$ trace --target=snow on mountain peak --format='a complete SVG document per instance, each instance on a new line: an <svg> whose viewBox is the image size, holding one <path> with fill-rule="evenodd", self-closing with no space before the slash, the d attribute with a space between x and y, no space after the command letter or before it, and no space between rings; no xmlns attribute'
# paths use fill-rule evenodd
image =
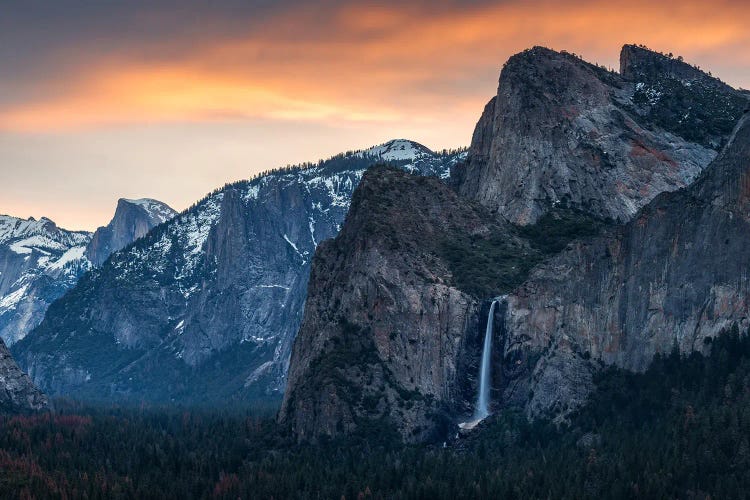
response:
<svg viewBox="0 0 750 500"><path fill-rule="evenodd" d="M404 139L395 139L382 144L357 153L356 156L363 157L368 156L378 158L387 161L412 161L422 157L434 155L434 153L426 147L418 143Z"/></svg>
<svg viewBox="0 0 750 500"><path fill-rule="evenodd" d="M45 217L43 217L37 220L32 217L25 219L12 216L0 215L0 245L5 244L20 238L26 238L39 235L64 244L75 244L86 239L90 234L86 232L78 232L59 230L53 221Z"/></svg>
<svg viewBox="0 0 750 500"><path fill-rule="evenodd" d="M131 199L122 198L118 202L123 202L140 207L148 213L153 218L160 222L164 222L174 217L178 213L166 204L160 201L151 198Z"/></svg>

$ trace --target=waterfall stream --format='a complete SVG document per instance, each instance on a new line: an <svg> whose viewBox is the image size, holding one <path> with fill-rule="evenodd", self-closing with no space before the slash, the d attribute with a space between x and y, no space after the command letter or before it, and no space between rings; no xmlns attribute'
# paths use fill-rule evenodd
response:
<svg viewBox="0 0 750 500"><path fill-rule="evenodd" d="M492 382L491 375L492 351L492 341L494 326L494 317L497 305L507 296L502 296L492 302L489 312L486 327L480 367L477 400L473 416L469 421L457 424L459 428L468 431L472 430L477 424L489 416L490 396Z"/></svg>
<svg viewBox="0 0 750 500"><path fill-rule="evenodd" d="M474 420L481 420L487 417L489 414L490 388L491 384L491 365L492 343L494 320L494 314L498 301L496 300L491 304L486 327L479 377L479 388L476 406L474 416Z"/></svg>

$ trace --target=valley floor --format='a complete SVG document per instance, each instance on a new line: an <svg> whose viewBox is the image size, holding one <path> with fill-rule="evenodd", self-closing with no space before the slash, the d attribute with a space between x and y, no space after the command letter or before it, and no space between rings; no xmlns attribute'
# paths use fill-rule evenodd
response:
<svg viewBox="0 0 750 500"><path fill-rule="evenodd" d="M510 411L490 418L465 437L421 446L401 446L376 429L346 441L300 446L275 426L272 407L248 412L86 407L67 401L57 401L55 413L0 418L0 498L465 498L743 498L750 484L750 340L735 330L714 340L711 357L673 355L657 358L647 373L633 374L611 369L600 374L592 401L562 429L544 421L529 425L524 417Z"/></svg>

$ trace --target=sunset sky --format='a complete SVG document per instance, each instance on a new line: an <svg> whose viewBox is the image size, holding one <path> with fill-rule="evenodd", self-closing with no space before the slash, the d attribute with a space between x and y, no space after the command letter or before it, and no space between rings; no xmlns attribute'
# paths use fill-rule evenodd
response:
<svg viewBox="0 0 750 500"><path fill-rule="evenodd" d="M118 197L154 197L181 210L215 187L273 167L321 158L346 150L367 147L394 138L410 138L435 149L467 145L484 103L495 93L500 67L509 56L534 44L573 52L616 69L621 44L643 43L654 49L678 54L735 86L750 88L750 5L745 1L606 1L401 1L385 2L333 1L248 1L130 0L126 1L4 0L0 5L0 213L26 217L48 216L67 229L92 229L109 221Z"/></svg>

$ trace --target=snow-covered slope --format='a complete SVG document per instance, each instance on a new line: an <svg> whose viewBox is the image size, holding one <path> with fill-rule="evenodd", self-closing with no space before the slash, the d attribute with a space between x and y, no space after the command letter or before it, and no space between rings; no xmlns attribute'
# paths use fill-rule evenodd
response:
<svg viewBox="0 0 750 500"><path fill-rule="evenodd" d="M89 269L90 263L83 255L86 246L91 237L91 233L67 231L59 228L48 218L37 220L31 218L26 220L8 216L0 216L0 338L10 345L18 340L39 323L48 305L66 290L73 286L82 273Z"/></svg>
<svg viewBox="0 0 750 500"><path fill-rule="evenodd" d="M392 141L376 148L337 156L317 164L279 170L252 180L225 186L115 255L99 269L87 275L74 290L51 308L41 326L13 349L21 364L44 389L54 393L101 399L127 399L161 401L214 401L230 397L264 396L283 390L291 346L304 307L310 263L317 244L336 235L346 215L352 194L367 167L383 160L420 174L446 177L451 166L464 157L462 153L435 153L411 141Z"/></svg>
<svg viewBox="0 0 750 500"><path fill-rule="evenodd" d="M50 219L21 219L10 216L0 216L0 337L9 345L14 344L40 323L49 305L71 288L86 271L106 260L110 253L121 248L147 233L150 229L171 217L175 212L163 203L153 200L145 199L132 201L120 200L115 216L108 226L101 228L94 233L61 229Z"/></svg>

